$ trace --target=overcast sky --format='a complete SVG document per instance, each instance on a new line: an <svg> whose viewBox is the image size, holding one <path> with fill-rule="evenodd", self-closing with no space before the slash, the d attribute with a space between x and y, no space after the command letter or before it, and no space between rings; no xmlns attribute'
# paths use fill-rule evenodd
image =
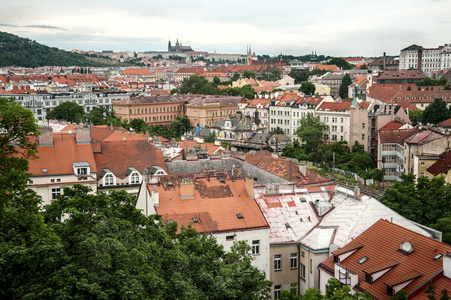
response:
<svg viewBox="0 0 451 300"><path fill-rule="evenodd" d="M16 0L3 2L0 8L0 30L37 41L42 44L63 49L131 51L166 51L169 39L174 45L177 38L197 51L244 54L249 43L257 55L267 54L272 55L284 54L305 55L315 51L319 54L335 56L381 56L384 51L389 55L399 55L400 50L412 44L417 44L426 47L435 47L451 42L451 0L375 0L371 1L331 0L306 1L302 0L269 1L265 0L196 0L192 1L180 0L120 0L82 0L74 1L58 0Z"/></svg>

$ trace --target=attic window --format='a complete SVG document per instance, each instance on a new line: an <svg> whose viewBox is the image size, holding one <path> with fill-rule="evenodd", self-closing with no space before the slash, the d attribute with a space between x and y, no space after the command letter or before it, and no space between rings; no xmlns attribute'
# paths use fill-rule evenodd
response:
<svg viewBox="0 0 451 300"><path fill-rule="evenodd" d="M433 260L436 261L442 257L444 255L440 254L437 254L439 255L434 256Z"/></svg>
<svg viewBox="0 0 451 300"><path fill-rule="evenodd" d="M366 262L369 258L365 256L358 261L359 264L364 264L362 263Z"/></svg>
<svg viewBox="0 0 451 300"><path fill-rule="evenodd" d="M199 223L200 221L197 217L193 217L192 219L193 223Z"/></svg>
<svg viewBox="0 0 451 300"><path fill-rule="evenodd" d="M244 218L243 214L239 213L237 215L238 220L239 219L243 219Z"/></svg>

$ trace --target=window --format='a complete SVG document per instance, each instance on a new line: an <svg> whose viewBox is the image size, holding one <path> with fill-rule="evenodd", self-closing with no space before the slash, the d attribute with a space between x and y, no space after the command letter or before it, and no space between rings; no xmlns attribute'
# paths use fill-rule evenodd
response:
<svg viewBox="0 0 451 300"><path fill-rule="evenodd" d="M301 278L305 280L306 269L305 264L304 266L301 262L300 267L301 267L300 271L300 274Z"/></svg>
<svg viewBox="0 0 451 300"><path fill-rule="evenodd" d="M274 286L274 298L275 300L279 300L280 299L281 289L281 285L278 285Z"/></svg>
<svg viewBox="0 0 451 300"><path fill-rule="evenodd" d="M59 178L55 181L60 182L61 182L61 178L60 180Z"/></svg>
<svg viewBox="0 0 451 300"><path fill-rule="evenodd" d="M228 235L230 236L226 236L226 241L233 241L234 239L234 235Z"/></svg>
<svg viewBox="0 0 451 300"><path fill-rule="evenodd" d="M104 179L104 184L105 186L114 185L114 176L111 174L107 174Z"/></svg>
<svg viewBox="0 0 451 300"><path fill-rule="evenodd" d="M362 129L366 128L365 127L365 123L362 123Z"/></svg>
<svg viewBox="0 0 451 300"><path fill-rule="evenodd" d="M50 179L50 182L53 182L51 183L55 182L55 179Z"/></svg>
<svg viewBox="0 0 451 300"><path fill-rule="evenodd" d="M291 269L297 269L298 265L297 267L297 253L291 253L290 261L290 265Z"/></svg>
<svg viewBox="0 0 451 300"><path fill-rule="evenodd" d="M422 165L423 165L426 163L424 162L419 163Z"/></svg>
<svg viewBox="0 0 451 300"><path fill-rule="evenodd" d="M139 182L139 174L135 172L131 174L130 183L131 184L138 184Z"/></svg>
<svg viewBox="0 0 451 300"><path fill-rule="evenodd" d="M281 254L276 254L278 255L274 255L274 270L276 271L280 271L282 269L281 266Z"/></svg>
<svg viewBox="0 0 451 300"><path fill-rule="evenodd" d="M252 243L252 254L255 255L261 254L260 253L260 247L259 242L261 241L257 240L253 240Z"/></svg>
<svg viewBox="0 0 451 300"><path fill-rule="evenodd" d="M362 134L362 140L366 139L365 138L365 134Z"/></svg>
<svg viewBox="0 0 451 300"><path fill-rule="evenodd" d="M87 173L87 168L78 168L77 170L77 174L80 175L86 175Z"/></svg>
<svg viewBox="0 0 451 300"><path fill-rule="evenodd" d="M310 260L310 264L309 269L310 273L312 273L313 263L311 258Z"/></svg>
<svg viewBox="0 0 451 300"><path fill-rule="evenodd" d="M51 200L56 200L58 195L62 194L61 193L61 189L59 188L52 188L51 191L51 198L52 196Z"/></svg>

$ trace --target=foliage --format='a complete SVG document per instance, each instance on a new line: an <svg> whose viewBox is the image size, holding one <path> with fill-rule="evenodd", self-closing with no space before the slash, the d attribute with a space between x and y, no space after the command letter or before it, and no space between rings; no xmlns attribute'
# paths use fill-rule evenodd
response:
<svg viewBox="0 0 451 300"><path fill-rule="evenodd" d="M425 291L426 294L428 294L428 299L435 300L437 300L436 294L437 292L435 291L437 287L435 285L431 284L429 284ZM440 298L437 299L442 300L447 300L451 299L449 295L448 296L448 291L445 289L444 289L439 293L441 294Z"/></svg>
<svg viewBox="0 0 451 300"><path fill-rule="evenodd" d="M305 71L300 75L299 82L308 81L308 79L310 76L317 75L323 75L330 71L328 71L323 69L314 69L310 71Z"/></svg>
<svg viewBox="0 0 451 300"><path fill-rule="evenodd" d="M409 110L408 114L409 116L410 121L412 122L412 126L414 126L418 125L418 123L422 121L423 111L424 110Z"/></svg>
<svg viewBox="0 0 451 300"><path fill-rule="evenodd" d="M363 293L356 292L352 294L349 286L342 285L338 279L334 278L330 278L328 281L326 295L322 295L318 289L314 288L309 288L305 293L302 298L304 300L326 300L330 299L335 300L369 300L373 299L367 292Z"/></svg>
<svg viewBox="0 0 451 300"><path fill-rule="evenodd" d="M261 75L259 75L257 79L260 80L272 81L276 81L280 80L282 76L282 72L278 69L275 69L269 73L261 73Z"/></svg>
<svg viewBox="0 0 451 300"><path fill-rule="evenodd" d="M260 56L260 55L257 56L258 60L278 60L283 59L281 60L291 61L295 60L303 62L308 62L314 60L318 61L319 62L326 60L330 58L330 56L321 55L317 55L312 53L313 54L301 55L297 56L291 55L284 55L270 56L265 54Z"/></svg>
<svg viewBox="0 0 451 300"><path fill-rule="evenodd" d="M299 89L301 91L305 94L308 95L313 95L315 92L316 88L314 84L310 82L306 81L303 81Z"/></svg>
<svg viewBox="0 0 451 300"><path fill-rule="evenodd" d="M451 118L451 111L447 108L447 104L446 103L443 99L439 98L435 98L433 103L429 104L425 109L422 115L422 120L423 124L429 123L436 124L448 119Z"/></svg>
<svg viewBox="0 0 451 300"><path fill-rule="evenodd" d="M207 143L213 143L215 142L217 137L215 131L211 131L209 135L204 138L204 141Z"/></svg>
<svg viewBox="0 0 451 300"><path fill-rule="evenodd" d="M247 70L246 69L243 73L243 77L249 79L253 78L254 80L256 75L254 72Z"/></svg>
<svg viewBox="0 0 451 300"><path fill-rule="evenodd" d="M144 133L148 130L148 126L144 120L137 118L135 118L130 121L130 129L132 128L135 132L140 133Z"/></svg>
<svg viewBox="0 0 451 300"><path fill-rule="evenodd" d="M330 65L335 65L343 70L349 70L353 68L355 66L340 58L335 57L323 64Z"/></svg>
<svg viewBox="0 0 451 300"><path fill-rule="evenodd" d="M180 137L185 133L191 130L192 128L189 118L185 115L183 116L178 116L171 122L170 129L174 136L175 137Z"/></svg>
<svg viewBox="0 0 451 300"><path fill-rule="evenodd" d="M426 86L445 86L447 83L447 79L444 77L443 77L439 79L433 79L429 77L423 78L425 79L415 81L415 85L419 87Z"/></svg>
<svg viewBox="0 0 451 300"><path fill-rule="evenodd" d="M33 139L40 134L32 112L13 100L0 97L0 188L0 220L2 209L15 201L17 196L23 191L23 187L27 184L27 177L25 173L28 169L28 158L37 158L37 146Z"/></svg>
<svg viewBox="0 0 451 300"><path fill-rule="evenodd" d="M278 125L276 128L272 130L272 133L277 134L285 134L284 130L280 127Z"/></svg>
<svg viewBox="0 0 451 300"><path fill-rule="evenodd" d="M219 77L215 76L213 79L213 84L217 87L219 84L220 86L221 81Z"/></svg>
<svg viewBox="0 0 451 300"><path fill-rule="evenodd" d="M214 95L219 94L219 89L213 84L208 81L204 76L193 75L188 78L185 78L182 83L180 87L180 93L183 94L195 94Z"/></svg>
<svg viewBox="0 0 451 300"><path fill-rule="evenodd" d="M325 124L321 122L319 117L315 117L312 113L308 113L305 117L300 119L300 124L297 130L297 134L301 139L304 143L305 148L307 153L314 153L322 143L324 132L327 128Z"/></svg>
<svg viewBox="0 0 451 300"><path fill-rule="evenodd" d="M381 202L405 217L415 222L443 231L443 241L446 243L451 243L451 228L449 221L451 221L451 185L445 182L444 177L437 177L430 179L426 177L421 177L416 180L414 175L410 174L401 174L402 181L396 182L389 188L385 192L381 200Z"/></svg>
<svg viewBox="0 0 451 300"><path fill-rule="evenodd" d="M49 120L54 120L65 121L73 123L78 123L84 120L85 116L85 112L82 106L76 103L67 101L60 104L53 108L45 117Z"/></svg>
<svg viewBox="0 0 451 300"><path fill-rule="evenodd" d="M254 99L256 93L254 89L251 85L244 85L243 87L239 88L230 88L224 89L220 91L221 95L230 96L242 96L248 99Z"/></svg>
<svg viewBox="0 0 451 300"><path fill-rule="evenodd" d="M348 73L343 77L342 82L339 89L339 94L340 98L347 98L348 96L348 86L352 84L352 81L350 76Z"/></svg>
<svg viewBox="0 0 451 300"><path fill-rule="evenodd" d="M87 118L90 123L94 125L106 125L121 126L121 122L119 118L115 116L114 110L109 110L103 107L95 107L87 114Z"/></svg>
<svg viewBox="0 0 451 300"><path fill-rule="evenodd" d="M104 66L109 64L100 63L90 59L81 54L69 52L40 44L33 40L18 37L18 36L4 32L0 32L0 42L2 50L0 53L0 67L9 66L17 66L33 68L43 66Z"/></svg>

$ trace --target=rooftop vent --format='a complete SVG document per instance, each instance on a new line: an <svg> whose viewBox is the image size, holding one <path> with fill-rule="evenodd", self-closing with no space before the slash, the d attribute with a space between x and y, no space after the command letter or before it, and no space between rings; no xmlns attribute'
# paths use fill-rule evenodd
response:
<svg viewBox="0 0 451 300"><path fill-rule="evenodd" d="M406 242L401 242L400 246L400 250L406 253L407 255L413 252L414 248L413 247L410 243Z"/></svg>

